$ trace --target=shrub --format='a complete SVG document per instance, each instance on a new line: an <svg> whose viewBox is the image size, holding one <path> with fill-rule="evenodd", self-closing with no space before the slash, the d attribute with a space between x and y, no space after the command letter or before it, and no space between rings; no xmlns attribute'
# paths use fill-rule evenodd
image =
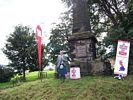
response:
<svg viewBox="0 0 133 100"><path fill-rule="evenodd" d="M0 82L9 82L14 73L13 69L12 69L8 67L6 67L0 66Z"/></svg>

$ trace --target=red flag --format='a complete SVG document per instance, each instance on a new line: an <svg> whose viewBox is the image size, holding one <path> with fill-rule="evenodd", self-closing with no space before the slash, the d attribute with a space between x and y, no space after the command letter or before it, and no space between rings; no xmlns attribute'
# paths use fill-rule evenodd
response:
<svg viewBox="0 0 133 100"><path fill-rule="evenodd" d="M36 37L38 50L38 60L39 68L41 68L41 48L42 34L42 30L40 26L41 25L37 25L36 30Z"/></svg>

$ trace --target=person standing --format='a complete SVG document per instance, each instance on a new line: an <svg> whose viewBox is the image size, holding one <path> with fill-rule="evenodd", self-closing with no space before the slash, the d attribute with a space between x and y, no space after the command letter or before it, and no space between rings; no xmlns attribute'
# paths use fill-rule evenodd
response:
<svg viewBox="0 0 133 100"><path fill-rule="evenodd" d="M67 63L68 61L66 56L64 55L64 51L62 50L61 49L60 53L57 58L57 69L56 69L58 74L59 74L60 81L61 79L63 83L65 80L65 74L67 74L67 67L66 69Z"/></svg>

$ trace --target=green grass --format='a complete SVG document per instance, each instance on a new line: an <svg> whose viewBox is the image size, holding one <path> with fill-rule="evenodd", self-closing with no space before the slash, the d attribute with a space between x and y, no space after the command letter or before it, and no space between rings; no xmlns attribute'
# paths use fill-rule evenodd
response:
<svg viewBox="0 0 133 100"><path fill-rule="evenodd" d="M83 77L79 80L67 80L63 83L61 83L61 81L53 78L53 73L49 73L48 76L49 77L42 80L44 81L37 80L33 81L34 79L34 77L32 81L25 82L22 84L18 86L1 90L0 95L0 100L133 100L133 75L129 76L122 81L123 80L117 80L112 77L92 76ZM30 76L34 76L35 73L31 73L34 74Z"/></svg>
<svg viewBox="0 0 133 100"><path fill-rule="evenodd" d="M26 82L28 82L38 80L38 71L34 72L26 73ZM0 83L0 89L4 89L13 87L13 84L10 82L6 82L4 83ZM53 73L55 72L53 71L49 71L48 70L47 75L48 73L47 78L53 78L54 77Z"/></svg>
<svg viewBox="0 0 133 100"><path fill-rule="evenodd" d="M26 81L30 82L28 81L34 81L38 79L38 71L34 72L31 72L26 74ZM47 78L54 78L54 74L53 76L54 71L49 71L48 70L47 75L48 73ZM43 73L44 75L44 72Z"/></svg>
<svg viewBox="0 0 133 100"><path fill-rule="evenodd" d="M8 82L4 83L0 83L0 89L2 89L9 88L11 84L9 83L11 82Z"/></svg>

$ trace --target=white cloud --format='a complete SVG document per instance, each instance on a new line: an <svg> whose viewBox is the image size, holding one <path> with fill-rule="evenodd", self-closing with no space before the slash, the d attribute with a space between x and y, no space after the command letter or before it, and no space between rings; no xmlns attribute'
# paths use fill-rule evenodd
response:
<svg viewBox="0 0 133 100"><path fill-rule="evenodd" d="M63 4L61 4L61 0L0 0L0 34L0 49L4 47L5 39L6 41L6 36L8 36L14 30L14 26L18 25L19 24L28 25L32 27L35 31L36 26L39 24L41 24L43 32L44 33L48 36L50 28L51 28L51 23L56 22L57 22L61 12L65 12L63 11L65 10ZM4 58L4 60L0 58L0 64L7 64L8 60L7 59L5 60ZM0 55L3 57L5 57L5 55L1 53L3 52L1 51L0 50ZM45 37L45 36L46 35L42 36Z"/></svg>

